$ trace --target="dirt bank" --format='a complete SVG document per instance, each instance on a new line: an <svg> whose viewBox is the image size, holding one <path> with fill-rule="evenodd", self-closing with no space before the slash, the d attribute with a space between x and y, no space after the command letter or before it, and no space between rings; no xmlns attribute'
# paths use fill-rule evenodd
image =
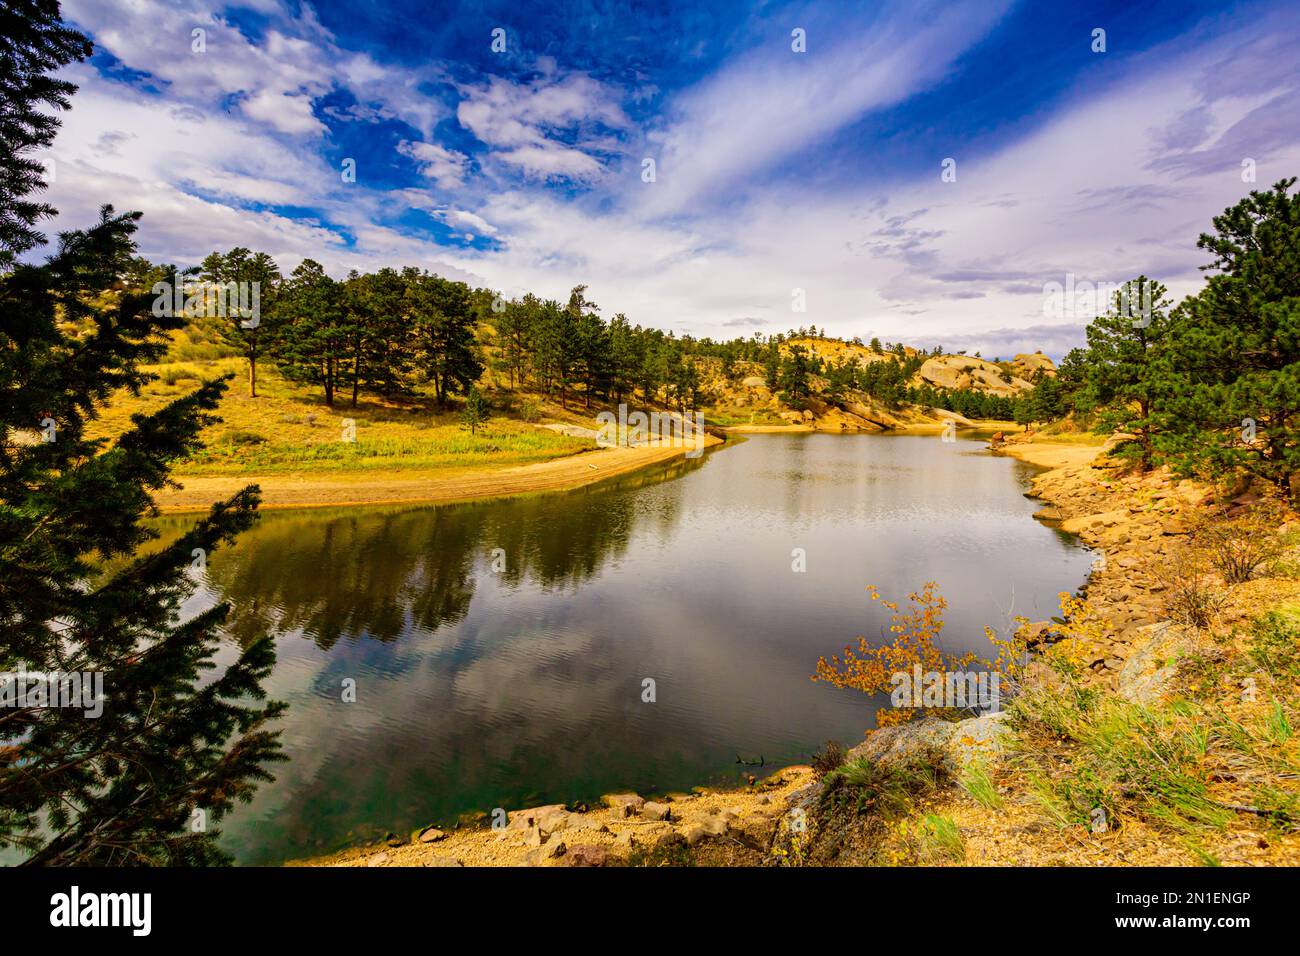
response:
<svg viewBox="0 0 1300 956"><path fill-rule="evenodd" d="M155 498L164 513L206 511L212 502L225 498L249 484L261 485L264 509L443 503L576 488L680 457L685 453L681 447L652 446L635 448L605 448L550 461L498 469L467 467L423 472L415 470L263 475L175 476L182 488L163 490ZM722 443L715 436L705 436L706 447Z"/></svg>

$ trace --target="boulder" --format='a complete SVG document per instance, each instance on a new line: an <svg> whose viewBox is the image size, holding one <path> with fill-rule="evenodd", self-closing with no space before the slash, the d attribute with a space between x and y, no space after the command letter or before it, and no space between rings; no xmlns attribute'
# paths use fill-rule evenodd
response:
<svg viewBox="0 0 1300 956"><path fill-rule="evenodd" d="M966 765L978 758L987 758L1000 749L1007 729L1003 713L995 713L953 722L930 717L873 731L864 742L851 749L846 757L848 761L867 758L883 765L902 763L936 753L948 771L955 775L960 774Z"/></svg>
<svg viewBox="0 0 1300 956"><path fill-rule="evenodd" d="M1103 528L1113 527L1128 519L1129 512L1127 508L1110 511L1074 517L1067 519L1061 523L1060 527L1064 532L1077 534L1087 530L1099 530Z"/></svg>
<svg viewBox="0 0 1300 956"><path fill-rule="evenodd" d="M1139 704L1148 705L1158 702L1175 688L1178 661L1192 652L1195 642L1193 637L1182 629L1168 621L1161 622L1137 628L1132 640L1132 652L1120 668L1116 681L1116 689L1120 696Z"/></svg>
<svg viewBox="0 0 1300 956"><path fill-rule="evenodd" d="M525 831L535 827L548 834L557 830L563 829L571 815L561 803L522 810L509 813L506 831Z"/></svg>
<svg viewBox="0 0 1300 956"><path fill-rule="evenodd" d="M709 836L719 837L726 835L732 822L737 816L733 813L723 813L701 819L699 824Z"/></svg>
<svg viewBox="0 0 1300 956"><path fill-rule="evenodd" d="M1053 622L1049 620L1030 622L1024 625L1024 634L1027 646L1032 647L1043 644L1055 642L1057 636L1053 630Z"/></svg>

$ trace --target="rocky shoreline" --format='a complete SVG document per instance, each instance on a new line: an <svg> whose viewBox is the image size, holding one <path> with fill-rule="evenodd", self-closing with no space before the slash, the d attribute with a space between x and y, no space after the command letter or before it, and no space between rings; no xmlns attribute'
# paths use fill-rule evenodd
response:
<svg viewBox="0 0 1300 956"><path fill-rule="evenodd" d="M687 862L719 866L756 865L763 860L791 794L807 787L816 778L811 767L795 765L739 790L704 789L651 801L635 793L606 794L597 806L568 808L563 803L506 812L499 826L477 826L445 831L431 827L413 833L409 840L395 836L378 846L352 848L333 855L289 864L294 866L379 867L546 866L677 865Z"/></svg>
<svg viewBox="0 0 1300 956"><path fill-rule="evenodd" d="M608 795L597 808L540 807L510 812L500 829L482 827L446 832L429 829L381 847L358 848L297 865L355 866L682 865L772 865L804 860L806 824L822 804L827 783L808 766L789 767L742 790L697 792L653 802L634 794ZM1160 702L1176 689L1179 661L1200 652L1205 636L1169 621L1165 606L1167 567L1191 529L1197 511L1211 500L1210 490L1194 482L1173 480L1167 470L1132 475L1107 457L1112 442L1100 446L1017 442L995 443L997 450L1033 463L1066 462L1034 477L1028 495L1045 503L1036 517L1080 538L1099 554L1083 590L1090 612L1105 624L1083 663L1085 683L1141 705ZM1005 712L952 722L931 717L870 732L846 757L884 767L902 765L923 755L951 782L976 763L987 764L1003 750L1008 727ZM990 835L983 864L1059 862L1062 857L1039 857L1016 832ZM1023 677L1023 687L1051 687L1060 679L1040 660L1032 660ZM966 816L996 832L1018 816L965 807ZM1091 857L1075 847L1065 861L1109 863L1130 861L1093 846ZM1056 625L1049 621L1030 625L1032 649L1057 641ZM1147 861L1181 862L1163 839L1150 839ZM1246 621L1252 613L1249 601L1224 606L1224 626ZM1040 824L1024 823L1025 832L1040 832Z"/></svg>

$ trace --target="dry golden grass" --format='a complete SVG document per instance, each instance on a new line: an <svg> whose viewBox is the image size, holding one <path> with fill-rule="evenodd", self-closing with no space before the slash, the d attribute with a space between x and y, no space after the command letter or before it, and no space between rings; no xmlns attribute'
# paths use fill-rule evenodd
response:
<svg viewBox="0 0 1300 956"><path fill-rule="evenodd" d="M349 394L337 398L333 408L326 406L319 391L283 379L269 362L259 364L257 398L248 397L245 361L228 358L219 360L169 363L146 367L159 377L135 397L125 393L116 396L92 428L92 435L113 437L128 427L132 413L153 411L193 390L203 380L235 374L216 412L221 421L203 430L204 449L176 466L177 475L272 474L283 472L336 472L512 466L550 460L589 449L594 443L508 419L499 414L473 436L460 425L456 409L439 410L427 396L417 395L400 401L363 394L354 409ZM355 442L343 441L349 418L355 425Z"/></svg>

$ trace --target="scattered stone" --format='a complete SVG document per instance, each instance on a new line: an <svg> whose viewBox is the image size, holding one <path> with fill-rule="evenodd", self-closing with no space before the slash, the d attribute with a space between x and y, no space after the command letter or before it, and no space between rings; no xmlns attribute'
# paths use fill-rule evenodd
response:
<svg viewBox="0 0 1300 956"><path fill-rule="evenodd" d="M419 831L417 838L418 842L427 844L437 842L446 838L446 832L431 826Z"/></svg>
<svg viewBox="0 0 1300 956"><path fill-rule="evenodd" d="M659 821L667 821L671 819L671 809L668 804L650 801L646 801L641 808L641 815L647 819Z"/></svg>
<svg viewBox="0 0 1300 956"><path fill-rule="evenodd" d="M569 865L580 867L604 867L608 860L608 852L602 847L586 844L574 846L568 850L567 857Z"/></svg>
<svg viewBox="0 0 1300 956"><path fill-rule="evenodd" d="M726 816L720 814L718 815L704 818L698 825L702 828L707 835L716 837L725 836L728 830L730 821Z"/></svg>
<svg viewBox="0 0 1300 956"><path fill-rule="evenodd" d="M629 817L639 812L646 803L644 798L634 793L622 793L620 794L605 794L601 799L604 805L615 811L616 816Z"/></svg>
<svg viewBox="0 0 1300 956"><path fill-rule="evenodd" d="M464 867L463 862L458 859L450 857L433 857L426 860L423 864L426 867Z"/></svg>
<svg viewBox="0 0 1300 956"><path fill-rule="evenodd" d="M556 823L567 818L568 812L563 804L555 804L511 812L508 816L507 830L526 830L532 827L537 826L547 831L558 828Z"/></svg>
<svg viewBox="0 0 1300 956"><path fill-rule="evenodd" d="M370 857L367 861L367 867L377 867L386 865L390 859L388 852L381 852Z"/></svg>
<svg viewBox="0 0 1300 956"><path fill-rule="evenodd" d="M1057 636L1052 632L1053 622L1049 620L1030 622L1024 625L1024 633L1027 646L1031 647L1041 644L1052 642Z"/></svg>

